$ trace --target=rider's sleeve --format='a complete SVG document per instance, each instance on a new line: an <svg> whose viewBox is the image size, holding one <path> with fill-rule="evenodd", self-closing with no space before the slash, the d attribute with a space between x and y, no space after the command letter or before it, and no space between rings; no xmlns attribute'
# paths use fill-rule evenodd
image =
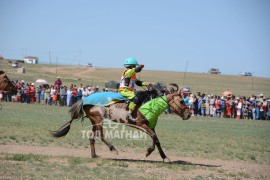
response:
<svg viewBox="0 0 270 180"><path fill-rule="evenodd" d="M128 69L125 73L125 75L124 73L125 78L131 78L135 73L136 75L135 68L131 68L133 69Z"/></svg>
<svg viewBox="0 0 270 180"><path fill-rule="evenodd" d="M141 81L137 79L135 83L136 85L141 86L146 86L148 84L145 82Z"/></svg>
<svg viewBox="0 0 270 180"><path fill-rule="evenodd" d="M140 72L142 69L140 66L138 67L136 67L135 70L136 73Z"/></svg>

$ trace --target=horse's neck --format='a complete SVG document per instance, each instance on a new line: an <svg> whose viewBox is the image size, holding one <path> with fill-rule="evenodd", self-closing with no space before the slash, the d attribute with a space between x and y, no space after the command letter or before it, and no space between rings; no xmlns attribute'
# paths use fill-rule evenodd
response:
<svg viewBox="0 0 270 180"><path fill-rule="evenodd" d="M4 78L0 78L0 89L4 90L6 85L8 84L2 79Z"/></svg>
<svg viewBox="0 0 270 180"><path fill-rule="evenodd" d="M6 82L2 80L0 80L0 89L4 91L10 91L15 93L16 89L15 85L10 81Z"/></svg>

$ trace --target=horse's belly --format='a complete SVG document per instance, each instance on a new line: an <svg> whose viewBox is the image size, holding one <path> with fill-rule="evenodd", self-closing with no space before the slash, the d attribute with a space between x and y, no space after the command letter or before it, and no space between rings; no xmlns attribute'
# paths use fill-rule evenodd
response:
<svg viewBox="0 0 270 180"><path fill-rule="evenodd" d="M127 120L126 121L127 115L127 111L125 107L120 107L120 108L115 105L113 105L111 106L106 108L106 117L111 120L118 122L126 122Z"/></svg>
<svg viewBox="0 0 270 180"><path fill-rule="evenodd" d="M103 116L104 118L105 112L105 107L99 106L96 106L92 107L90 111L93 113L94 112L99 112L102 118Z"/></svg>
<svg viewBox="0 0 270 180"><path fill-rule="evenodd" d="M93 113L94 113L98 112L102 118L109 119L116 122L122 123L126 123L128 122L127 118L127 114L126 105L125 103L116 103L118 104L114 104L107 107L99 106L93 106L90 111Z"/></svg>

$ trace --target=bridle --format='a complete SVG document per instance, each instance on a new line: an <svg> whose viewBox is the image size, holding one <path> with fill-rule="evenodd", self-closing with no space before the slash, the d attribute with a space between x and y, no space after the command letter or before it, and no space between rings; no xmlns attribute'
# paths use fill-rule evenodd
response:
<svg viewBox="0 0 270 180"><path fill-rule="evenodd" d="M182 107L177 104L174 99L174 96L176 95L172 95L172 97L170 101L167 101L169 106L171 107L173 111L174 111L178 114L179 114L183 115L185 110L187 109L187 107L183 105L182 106ZM176 105L176 109L175 107Z"/></svg>

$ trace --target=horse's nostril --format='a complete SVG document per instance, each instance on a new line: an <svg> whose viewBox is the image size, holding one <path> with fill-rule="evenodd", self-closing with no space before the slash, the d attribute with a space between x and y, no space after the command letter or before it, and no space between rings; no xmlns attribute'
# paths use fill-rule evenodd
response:
<svg viewBox="0 0 270 180"><path fill-rule="evenodd" d="M184 120L188 120L191 116L192 115L188 115L183 118Z"/></svg>

